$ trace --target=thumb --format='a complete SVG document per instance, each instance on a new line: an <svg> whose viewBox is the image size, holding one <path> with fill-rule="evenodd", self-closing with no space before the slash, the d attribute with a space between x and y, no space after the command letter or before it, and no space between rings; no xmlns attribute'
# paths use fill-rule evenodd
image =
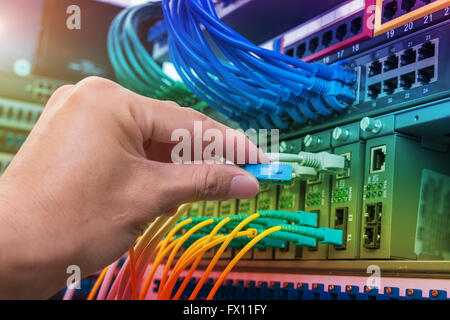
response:
<svg viewBox="0 0 450 320"><path fill-rule="evenodd" d="M259 184L257 180L254 176L237 166L225 164L184 164L158 163L165 168L159 168L158 172L164 172L164 176L161 185L164 189L164 194L168 195L166 201L172 202L164 204L173 206L184 203L205 200L226 200L236 198L243 199L250 198L256 195L259 190Z"/></svg>

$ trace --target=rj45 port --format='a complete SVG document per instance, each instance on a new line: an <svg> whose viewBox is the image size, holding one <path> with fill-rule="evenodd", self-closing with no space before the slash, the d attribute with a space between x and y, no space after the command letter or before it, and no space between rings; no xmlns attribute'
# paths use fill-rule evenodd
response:
<svg viewBox="0 0 450 320"><path fill-rule="evenodd" d="M371 148L370 170L370 173L374 173L383 172L385 169L386 153L386 146L384 145L380 146Z"/></svg>

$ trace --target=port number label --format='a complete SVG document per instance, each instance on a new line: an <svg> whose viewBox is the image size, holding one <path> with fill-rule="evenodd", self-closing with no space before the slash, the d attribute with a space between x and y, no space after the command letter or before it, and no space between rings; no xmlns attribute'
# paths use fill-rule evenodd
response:
<svg viewBox="0 0 450 320"><path fill-rule="evenodd" d="M430 15L424 16L424 24L427 24L432 22L433 20L432 14L428 14Z"/></svg>
<svg viewBox="0 0 450 320"><path fill-rule="evenodd" d="M404 25L404 32L407 32L412 30L414 25L413 26L413 22L410 22Z"/></svg>
<svg viewBox="0 0 450 320"><path fill-rule="evenodd" d="M359 43L352 45L352 52L358 52L360 48L359 45Z"/></svg>
<svg viewBox="0 0 450 320"><path fill-rule="evenodd" d="M387 32L386 33L388 39L394 37L395 35L395 29L391 30Z"/></svg>
<svg viewBox="0 0 450 320"><path fill-rule="evenodd" d="M344 50L341 50L337 52L337 58L342 58L344 55Z"/></svg>
<svg viewBox="0 0 450 320"><path fill-rule="evenodd" d="M450 14L449 10L450 12L450 7L446 7L444 12L444 16L448 16Z"/></svg>

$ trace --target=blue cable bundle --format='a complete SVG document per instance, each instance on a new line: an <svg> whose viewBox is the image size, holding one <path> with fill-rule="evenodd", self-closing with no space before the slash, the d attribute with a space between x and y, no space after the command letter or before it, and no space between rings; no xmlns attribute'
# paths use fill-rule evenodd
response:
<svg viewBox="0 0 450 320"><path fill-rule="evenodd" d="M205 106L204 102L199 102L197 97L181 82L172 79L162 71L161 67L153 60L150 54L145 47L138 34L139 27L150 20L162 18L162 13L161 2L151 2L141 5L132 7L125 9L118 14L111 24L108 35L108 53L118 81L124 86L140 94L159 99L175 101L181 105L196 108L200 108Z"/></svg>
<svg viewBox="0 0 450 320"><path fill-rule="evenodd" d="M165 20L169 30L169 43L170 57L183 81L197 96L222 113L241 124L243 128L275 128L285 129L288 125L286 120L301 123L316 119L320 116L329 116L334 112L343 110L354 101L355 95L351 87L355 81L355 74L344 70L342 63L329 66L317 63L307 63L277 52L258 47L220 21L211 0L163 0L163 9Z"/></svg>

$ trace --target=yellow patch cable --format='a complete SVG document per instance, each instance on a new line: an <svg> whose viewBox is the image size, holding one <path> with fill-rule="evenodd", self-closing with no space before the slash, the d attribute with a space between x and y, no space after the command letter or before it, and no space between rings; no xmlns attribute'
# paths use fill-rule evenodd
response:
<svg viewBox="0 0 450 320"><path fill-rule="evenodd" d="M229 239L230 235L226 235L224 236L216 236L218 238L209 243L207 246L202 246L198 251L193 254L178 268L172 271L168 279L164 288L159 290L163 290L162 292L160 291L158 295L158 299L166 300L170 298L170 295L177 280L179 275L188 265L194 261L198 254L202 254L208 250L224 242ZM234 238L246 236L249 237L253 236L255 229L238 232L234 235Z"/></svg>
<svg viewBox="0 0 450 320"><path fill-rule="evenodd" d="M253 239L245 246L239 252L227 266L225 270L222 273L218 280L216 281L207 298L207 300L212 300L212 299L222 283L228 274L237 263L242 257L244 255L257 243L265 237L273 233L281 230L281 226L276 226L266 230L257 236Z"/></svg>

